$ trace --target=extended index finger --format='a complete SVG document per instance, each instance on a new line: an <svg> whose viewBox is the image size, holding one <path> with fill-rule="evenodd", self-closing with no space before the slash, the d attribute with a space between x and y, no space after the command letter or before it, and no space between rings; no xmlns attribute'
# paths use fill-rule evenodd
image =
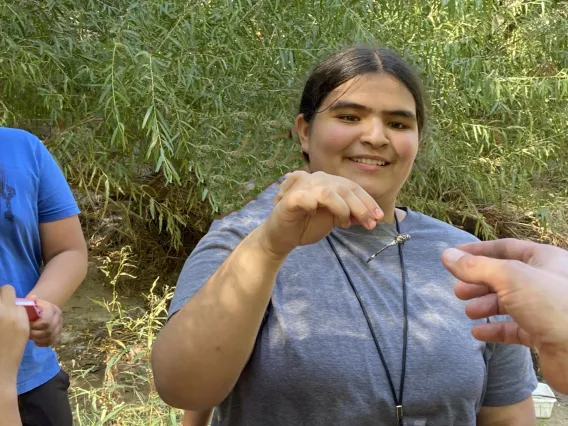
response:
<svg viewBox="0 0 568 426"><path fill-rule="evenodd" d="M369 194L360 186L356 185L352 191L363 203L370 213L372 217L376 220L380 220L384 217L384 213L374 198Z"/></svg>
<svg viewBox="0 0 568 426"><path fill-rule="evenodd" d="M442 255L442 261L445 267L457 278L465 283L476 284L484 284L496 292L508 288L513 288L519 286L524 281L526 270L529 266L517 261L507 260L469 254L454 248L451 248L444 251Z"/></svg>

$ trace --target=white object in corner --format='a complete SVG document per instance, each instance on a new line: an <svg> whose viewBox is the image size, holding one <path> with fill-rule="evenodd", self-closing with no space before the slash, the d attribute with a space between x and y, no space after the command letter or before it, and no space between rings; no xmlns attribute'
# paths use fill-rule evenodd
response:
<svg viewBox="0 0 568 426"><path fill-rule="evenodd" d="M552 390L547 384L543 383L538 383L538 386L532 394L535 408L536 418L550 418L552 414L552 410L554 405L557 401L556 397Z"/></svg>

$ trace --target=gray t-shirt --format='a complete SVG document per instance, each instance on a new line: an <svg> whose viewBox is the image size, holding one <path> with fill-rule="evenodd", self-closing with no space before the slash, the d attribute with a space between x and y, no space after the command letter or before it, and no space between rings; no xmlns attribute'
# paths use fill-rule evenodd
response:
<svg viewBox="0 0 568 426"><path fill-rule="evenodd" d="M291 253L277 276L272 298L250 359L232 392L216 410L213 425L233 426L258 425L308 425L371 426L396 424L394 402L385 372L361 308L327 240L297 248ZM455 280L440 262L441 252L446 248L477 240L470 234L407 208L407 216L400 224L401 232L410 234L412 239L403 246L405 268L407 272L408 324L407 363L403 405L405 424L409 426L442 425L475 425L479 406L504 406L519 402L530 396L537 385L529 350L522 346L485 344L472 338L471 327L479 321L471 321L464 313L465 302L458 300L453 293ZM367 257L393 240L394 225L383 224L371 232L359 227L333 229L331 238L368 312L398 394L402 361L403 335L403 305L400 261L397 247L390 247L368 265ZM180 309L211 276L241 240L269 216L277 189L276 183L242 209L214 222L209 232L200 242L186 262L179 279L170 310L170 316Z"/></svg>

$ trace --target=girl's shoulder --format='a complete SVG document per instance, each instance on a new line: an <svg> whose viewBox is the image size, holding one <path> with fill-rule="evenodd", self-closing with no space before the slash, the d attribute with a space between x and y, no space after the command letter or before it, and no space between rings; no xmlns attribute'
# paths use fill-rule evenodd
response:
<svg viewBox="0 0 568 426"><path fill-rule="evenodd" d="M226 214L220 218L216 219L211 226L210 231L215 230L227 230L231 229L236 230L243 231L247 233L259 226L270 214L274 206L273 201L279 190L279 186L284 178L279 178L258 195L245 203L241 209Z"/></svg>
<svg viewBox="0 0 568 426"><path fill-rule="evenodd" d="M480 240L472 234L456 226L435 218L419 212L406 208L407 216L402 223L402 230L411 234L415 234L427 236L431 240L444 240L456 244L463 244Z"/></svg>

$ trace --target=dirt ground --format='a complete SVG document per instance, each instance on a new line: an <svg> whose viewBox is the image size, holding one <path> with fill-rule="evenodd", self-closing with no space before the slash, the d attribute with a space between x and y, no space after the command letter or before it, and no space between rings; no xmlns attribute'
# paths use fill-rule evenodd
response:
<svg viewBox="0 0 568 426"><path fill-rule="evenodd" d="M109 319L109 314L105 307L93 302L93 300L112 300L112 289L109 285L105 285L106 278L97 268L95 264L91 264L88 277L65 307L64 312L64 328L59 342L56 348L61 362L67 371L91 369L86 378L80 380L72 375L72 385L100 387L104 376L106 360L104 355L98 348L98 344L106 335L106 324ZM539 419L538 426L568 426L568 396L556 393L558 401L555 405L550 419ZM143 310L145 301L140 294L121 292L120 300L129 315L136 314L136 310Z"/></svg>
<svg viewBox="0 0 568 426"><path fill-rule="evenodd" d="M94 263L90 263L88 276L84 282L63 308L64 324L62 333L56 348L61 363L66 371L90 369L90 373L86 375L87 383L82 380L79 384L77 377L71 376L72 385L100 387L102 383L106 365L105 355L100 349L101 344L107 335L106 325L110 318L108 310L103 306L94 302L95 300L101 302L110 302L113 297L112 287L107 283L107 279ZM120 294L120 300L127 312L143 311L144 301L141 295L131 294Z"/></svg>

